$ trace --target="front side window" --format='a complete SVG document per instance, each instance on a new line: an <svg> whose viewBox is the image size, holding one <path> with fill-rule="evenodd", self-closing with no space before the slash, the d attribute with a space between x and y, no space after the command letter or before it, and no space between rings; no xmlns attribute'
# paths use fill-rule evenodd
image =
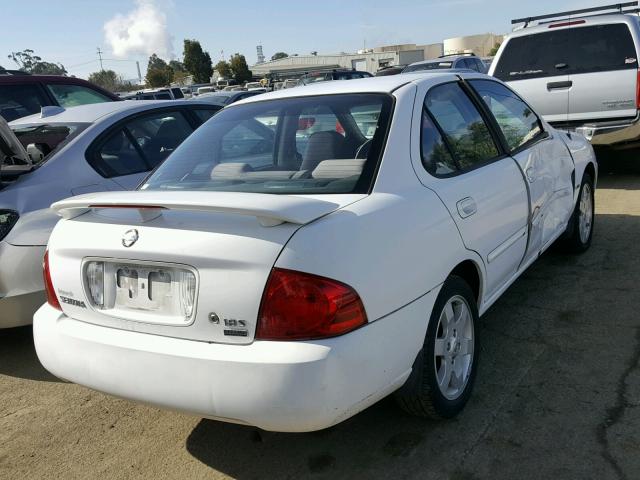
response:
<svg viewBox="0 0 640 480"><path fill-rule="evenodd" d="M365 193L370 191L382 152L393 102L390 96L385 94L342 94L279 99L233 106L221 111L189 137L166 162L161 165L141 188L152 190L199 190L294 194Z"/></svg>
<svg viewBox="0 0 640 480"><path fill-rule="evenodd" d="M505 138L510 150L514 150L536 139L542 132L540 120L530 107L508 88L496 82L487 80L471 80L470 83L482 99L494 116Z"/></svg>
<svg viewBox="0 0 640 480"><path fill-rule="evenodd" d="M80 85L58 84L50 84L46 86L59 104L61 106L65 108L81 105L112 101L112 99L92 89Z"/></svg>
<svg viewBox="0 0 640 480"><path fill-rule="evenodd" d="M425 106L439 126L451 151L461 170L468 169L497 157L499 153L489 129L478 110L458 83L447 83L432 88L428 93L425 99Z"/></svg>
<svg viewBox="0 0 640 480"><path fill-rule="evenodd" d="M51 104L45 97L36 84L25 84L23 85L0 85L0 115L8 122L22 117L40 112L42 106Z"/></svg>

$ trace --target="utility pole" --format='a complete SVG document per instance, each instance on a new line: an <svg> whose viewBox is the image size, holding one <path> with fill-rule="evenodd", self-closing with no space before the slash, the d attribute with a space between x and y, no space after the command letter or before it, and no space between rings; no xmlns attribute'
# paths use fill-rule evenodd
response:
<svg viewBox="0 0 640 480"><path fill-rule="evenodd" d="M102 56L102 52L99 46L97 49L97 53L99 58L100 66L100 70L103 71L104 71L103 66Z"/></svg>
<svg viewBox="0 0 640 480"><path fill-rule="evenodd" d="M141 84L142 84L142 80L140 68L139 61L136 61L136 64L138 76L138 83Z"/></svg>

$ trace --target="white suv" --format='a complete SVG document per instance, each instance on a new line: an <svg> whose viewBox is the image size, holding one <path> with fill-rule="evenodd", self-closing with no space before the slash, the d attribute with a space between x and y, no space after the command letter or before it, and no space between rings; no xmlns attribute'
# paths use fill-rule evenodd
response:
<svg viewBox="0 0 640 480"><path fill-rule="evenodd" d="M640 79L638 48L640 41L640 19L632 14L637 13L637 1L610 7L601 7L513 20L512 24L525 24L510 34L499 50L488 73L506 82L522 95L554 126L579 131L595 145L621 149L640 143Z"/></svg>

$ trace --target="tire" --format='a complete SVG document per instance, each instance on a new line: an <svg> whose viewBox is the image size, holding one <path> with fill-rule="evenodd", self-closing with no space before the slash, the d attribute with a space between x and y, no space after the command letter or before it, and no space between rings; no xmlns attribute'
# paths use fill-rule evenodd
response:
<svg viewBox="0 0 640 480"><path fill-rule="evenodd" d="M592 178L588 173L584 173L579 195L576 205L566 230L562 238L562 245L565 251L569 253L584 253L590 246L592 240L595 216L594 187Z"/></svg>
<svg viewBox="0 0 640 480"><path fill-rule="evenodd" d="M452 418L463 409L471 394L477 370L479 347L477 327L479 317L475 298L469 285L459 276L450 276L445 282L437 298L431 314L423 346L414 363L412 372L406 383L395 395L400 407L412 415L433 418ZM459 320L454 324L464 327L460 329L444 327L451 317ZM466 309L468 320L460 324L462 309ZM446 366L454 366L448 384ZM442 355L436 355L436 341L439 351ZM453 309L444 311L450 304ZM455 331L456 337L450 337Z"/></svg>

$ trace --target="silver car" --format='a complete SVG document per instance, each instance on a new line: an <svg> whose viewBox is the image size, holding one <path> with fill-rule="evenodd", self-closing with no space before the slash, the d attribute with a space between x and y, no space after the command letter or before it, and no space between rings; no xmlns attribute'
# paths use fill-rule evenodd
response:
<svg viewBox="0 0 640 480"><path fill-rule="evenodd" d="M443 55L437 58L413 63L407 66L401 73L406 73L424 71L462 69L472 70L481 73L486 73L487 69L484 62L473 54L468 53L466 54L461 54Z"/></svg>
<svg viewBox="0 0 640 480"><path fill-rule="evenodd" d="M139 102L131 101L101 103L70 108L46 107L41 114L21 118L8 124L0 119L0 329L30 324L34 312L45 300L41 268L42 260L49 236L58 218L49 208L54 201L84 193L133 189L189 135L222 107L202 102L180 100Z"/></svg>
<svg viewBox="0 0 640 480"><path fill-rule="evenodd" d="M488 73L506 82L529 101L552 125L577 131L587 137L594 145L614 148L624 148L640 142L640 81L638 49L640 42L640 20L635 14L638 2L630 2L611 7L594 8L513 20L512 24L524 24L520 28L509 35L499 50Z"/></svg>

